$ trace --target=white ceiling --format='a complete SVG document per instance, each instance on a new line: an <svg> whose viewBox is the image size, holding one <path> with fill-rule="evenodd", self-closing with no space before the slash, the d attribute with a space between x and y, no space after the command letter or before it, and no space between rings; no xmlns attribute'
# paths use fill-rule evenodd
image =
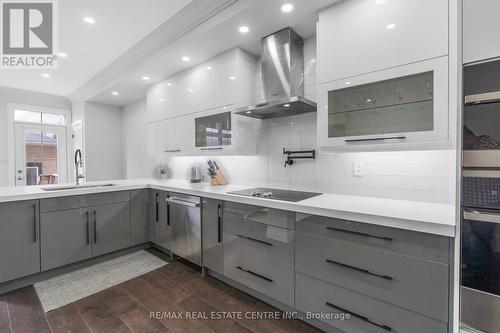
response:
<svg viewBox="0 0 500 333"><path fill-rule="evenodd" d="M118 77L111 78L101 89L91 96L89 100L93 102L123 106L137 100L145 98L148 87L178 72L200 63L228 49L239 46L256 55L260 55L260 42L261 38L290 25L298 34L305 38L315 35L316 29L317 15L320 10L338 1L339 0L239 0L238 2L216 16L204 23L188 34L163 48L154 54L140 62ZM280 7L285 2L293 3L295 7L293 12L285 14L281 12ZM245 25L250 28L250 32L244 35L238 32L238 26ZM188 63L184 63L179 59L185 55L190 56L192 60ZM111 91L119 91L120 96L112 96ZM141 79L143 75L151 78L148 82Z"/></svg>
<svg viewBox="0 0 500 333"><path fill-rule="evenodd" d="M48 71L34 70L0 70L0 86L5 86L59 95L68 96L99 72L191 2L190 0L58 0L59 20L59 52L67 53L68 57L60 60L58 69ZM89 16L95 19L96 23L91 26L83 21L83 16ZM41 73L48 73L52 76L48 78L42 77Z"/></svg>

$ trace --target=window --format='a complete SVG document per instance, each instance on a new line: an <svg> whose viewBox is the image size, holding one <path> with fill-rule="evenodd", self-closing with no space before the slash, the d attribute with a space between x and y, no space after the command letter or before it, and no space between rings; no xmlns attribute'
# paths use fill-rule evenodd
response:
<svg viewBox="0 0 500 333"><path fill-rule="evenodd" d="M16 122L23 122L43 124L50 125L65 125L66 123L65 115L63 114L45 112L31 111L16 109L14 112L14 118Z"/></svg>

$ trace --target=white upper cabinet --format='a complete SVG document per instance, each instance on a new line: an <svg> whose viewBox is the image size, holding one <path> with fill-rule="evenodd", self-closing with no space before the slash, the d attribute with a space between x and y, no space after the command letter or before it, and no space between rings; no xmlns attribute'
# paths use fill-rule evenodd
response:
<svg viewBox="0 0 500 333"><path fill-rule="evenodd" d="M334 81L318 85L318 141L320 149L334 151L440 149L449 147L448 126L449 122L448 103L448 56L438 58L358 76L345 80Z"/></svg>
<svg viewBox="0 0 500 333"><path fill-rule="evenodd" d="M340 2L321 12L319 16L318 33L318 71L320 83L353 77L358 75L433 58L448 55L448 33L449 27L448 0L387 0L382 3L375 0L350 0Z"/></svg>
<svg viewBox="0 0 500 333"><path fill-rule="evenodd" d="M500 12L500 1L496 0L463 0L463 62L468 63L498 57L500 56L500 24L499 14Z"/></svg>
<svg viewBox="0 0 500 333"><path fill-rule="evenodd" d="M260 121L256 119L244 117L231 113L234 108L255 104L256 92L257 58L238 48L234 48L219 55L201 64L173 76L157 84L150 89L147 96L148 114L151 132L150 137L150 149L158 156L221 155L228 154L255 155L257 151L257 139L256 135Z"/></svg>
<svg viewBox="0 0 500 333"><path fill-rule="evenodd" d="M150 115L150 121L161 120L229 105L243 106L252 104L255 99L255 83L257 68L257 59L239 48L235 48L225 52L201 64L173 76L153 86L148 93L148 111Z"/></svg>

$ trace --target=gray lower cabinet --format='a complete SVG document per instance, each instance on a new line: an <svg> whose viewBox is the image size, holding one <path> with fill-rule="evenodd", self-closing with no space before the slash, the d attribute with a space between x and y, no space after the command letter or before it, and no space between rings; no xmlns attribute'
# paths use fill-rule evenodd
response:
<svg viewBox="0 0 500 333"><path fill-rule="evenodd" d="M126 248L131 245L130 211L130 202L123 202L119 203L116 203L92 207L90 208L92 220L93 235L92 256L97 256Z"/></svg>
<svg viewBox="0 0 500 333"><path fill-rule="evenodd" d="M203 255L203 266L219 274L223 274L222 241L222 211L223 201L204 198L202 201L202 233Z"/></svg>
<svg viewBox="0 0 500 333"><path fill-rule="evenodd" d="M379 333L384 332L419 333L425 332L440 333L446 333L448 328L447 323L396 306L347 289L312 278L300 273L296 273L296 309L311 314L328 314L332 318L317 318L342 332L355 333Z"/></svg>
<svg viewBox="0 0 500 333"><path fill-rule="evenodd" d="M163 191L152 191L151 204L151 232L151 241L156 244L166 249L171 250L172 242L172 228L170 224L169 217L169 208L166 201L167 197L170 195L169 192Z"/></svg>
<svg viewBox="0 0 500 333"><path fill-rule="evenodd" d="M262 294L277 301L290 306L294 306L294 231L275 226L278 225L289 226L289 223L281 223L289 220L290 212L274 210L267 210L261 207L252 206L252 210L258 213L249 215L236 213L236 206L231 204L228 210L226 201L224 208L223 239L223 272L225 276ZM255 220L271 222L273 216L278 216L279 223L268 224L255 221Z"/></svg>
<svg viewBox="0 0 500 333"><path fill-rule="evenodd" d="M92 253L91 248L90 211L86 207L66 210L56 211L41 213L41 269L43 271L59 267L86 259L91 257Z"/></svg>
<svg viewBox="0 0 500 333"><path fill-rule="evenodd" d="M36 273L40 271L40 252L39 223L39 201L21 201L23 202L6 203L0 204L0 283Z"/></svg>
<svg viewBox="0 0 500 333"><path fill-rule="evenodd" d="M150 207L151 194L149 189L143 189L141 190L137 190L131 191L131 239L132 245L137 245L148 242L151 238Z"/></svg>

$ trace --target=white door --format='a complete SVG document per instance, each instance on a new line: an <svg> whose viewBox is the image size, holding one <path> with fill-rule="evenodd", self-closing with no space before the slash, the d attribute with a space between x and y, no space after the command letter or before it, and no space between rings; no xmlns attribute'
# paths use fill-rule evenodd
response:
<svg viewBox="0 0 500 333"><path fill-rule="evenodd" d="M67 182L66 128L57 126L18 124L15 125L15 172L16 186L25 186L63 183Z"/></svg>

